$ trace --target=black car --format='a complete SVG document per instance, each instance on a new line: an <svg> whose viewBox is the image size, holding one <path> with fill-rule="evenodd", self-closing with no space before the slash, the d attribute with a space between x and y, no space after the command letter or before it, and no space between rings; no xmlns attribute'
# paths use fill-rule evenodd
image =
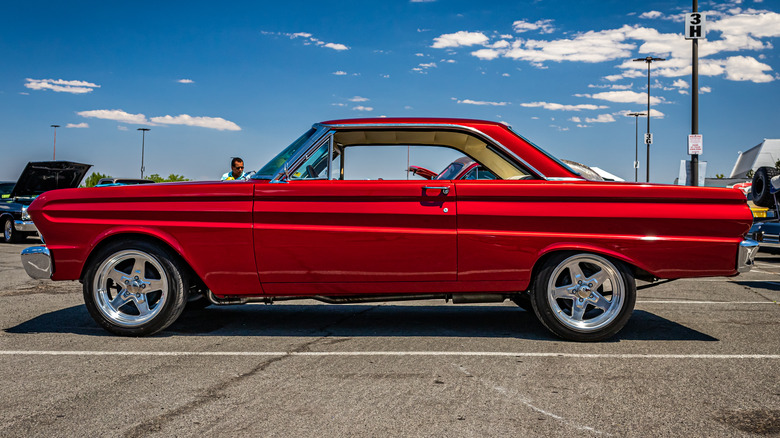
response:
<svg viewBox="0 0 780 438"><path fill-rule="evenodd" d="M29 162L23 171L18 180L7 193L3 193L0 203L0 224L3 229L3 241L7 243L19 242L26 237L37 233L37 229L27 213L27 206L39 195L49 190L65 188L73 188L78 186L91 166L86 164L64 161L46 161L44 162ZM2 183L4 188L6 183Z"/></svg>

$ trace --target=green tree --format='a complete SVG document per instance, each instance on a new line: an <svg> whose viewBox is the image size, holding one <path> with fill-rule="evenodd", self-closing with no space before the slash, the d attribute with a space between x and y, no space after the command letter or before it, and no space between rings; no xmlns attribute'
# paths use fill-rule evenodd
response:
<svg viewBox="0 0 780 438"><path fill-rule="evenodd" d="M753 175L754 175L754 171L752 169L748 171L746 175L746 178L751 179L752 179Z"/></svg>
<svg viewBox="0 0 780 438"><path fill-rule="evenodd" d="M190 179L185 178L183 175L171 174L166 178L161 177L159 174L150 174L147 178L157 183L162 182L169 182L186 181L190 181Z"/></svg>
<svg viewBox="0 0 780 438"><path fill-rule="evenodd" d="M83 187L93 187L97 184L100 179L105 178L111 178L111 176L103 174L96 172L94 172L88 176L84 181L84 183L80 186Z"/></svg>
<svg viewBox="0 0 780 438"><path fill-rule="evenodd" d="M716 178L719 179L723 179L725 177L724 174L716 174Z"/></svg>

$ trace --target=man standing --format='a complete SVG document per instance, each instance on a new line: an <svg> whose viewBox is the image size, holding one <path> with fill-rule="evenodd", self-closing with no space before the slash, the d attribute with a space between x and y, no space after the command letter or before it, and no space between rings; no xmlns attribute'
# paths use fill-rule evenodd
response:
<svg viewBox="0 0 780 438"><path fill-rule="evenodd" d="M243 160L239 157L233 157L231 164L231 170L223 175L221 179L222 181L241 180L245 180L248 175L244 171L244 164Z"/></svg>

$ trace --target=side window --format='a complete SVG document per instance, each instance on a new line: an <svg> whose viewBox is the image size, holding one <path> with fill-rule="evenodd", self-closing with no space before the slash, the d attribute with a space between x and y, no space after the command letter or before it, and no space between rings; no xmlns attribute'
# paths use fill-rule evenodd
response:
<svg viewBox="0 0 780 438"><path fill-rule="evenodd" d="M343 180L410 180L433 179L456 160L469 158L462 153L451 148L439 146L399 145L356 145L343 147Z"/></svg>
<svg viewBox="0 0 780 438"><path fill-rule="evenodd" d="M477 165L470 170L460 179L465 180L493 180L498 179L494 174L485 168L480 165Z"/></svg>
<svg viewBox="0 0 780 438"><path fill-rule="evenodd" d="M290 176L290 180L313 179L328 179L329 162L328 157L329 156L331 140L329 138L307 156L304 161Z"/></svg>

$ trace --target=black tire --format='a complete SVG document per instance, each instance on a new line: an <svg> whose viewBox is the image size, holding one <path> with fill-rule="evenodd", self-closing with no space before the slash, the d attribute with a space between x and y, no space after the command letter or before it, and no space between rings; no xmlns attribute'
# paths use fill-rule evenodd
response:
<svg viewBox="0 0 780 438"><path fill-rule="evenodd" d="M2 221L3 231L3 241L6 243L17 243L26 237L24 233L21 233L15 230L14 226L14 222L13 218L9 216L5 216Z"/></svg>
<svg viewBox="0 0 780 438"><path fill-rule="evenodd" d="M774 197L770 192L771 183L770 182L771 178L780 174L778 169L771 167L759 167L756 171L753 177L751 189L752 193L753 201L756 205L767 208L771 208L774 207L775 201Z"/></svg>
<svg viewBox="0 0 780 438"><path fill-rule="evenodd" d="M175 321L181 314L187 302L187 294L189 283L188 271L175 253L160 245L141 240L115 241L99 250L88 266L83 283L83 293L86 306L93 319L106 330L117 335L130 336L148 336L163 330Z"/></svg>
<svg viewBox="0 0 780 438"><path fill-rule="evenodd" d="M604 340L614 335L623 328L632 314L636 299L636 286L634 277L624 263L591 253L561 253L550 257L544 264L534 280L531 298L534 310L538 318L552 333L566 340L588 342Z"/></svg>

